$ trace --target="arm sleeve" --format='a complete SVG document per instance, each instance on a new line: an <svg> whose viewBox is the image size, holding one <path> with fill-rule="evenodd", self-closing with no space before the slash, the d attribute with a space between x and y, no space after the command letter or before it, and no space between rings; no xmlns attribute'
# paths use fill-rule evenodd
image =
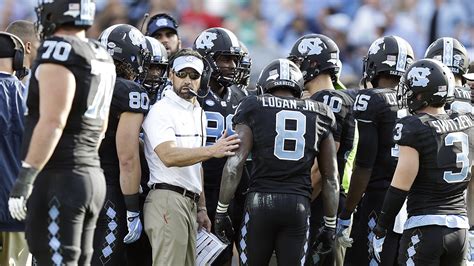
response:
<svg viewBox="0 0 474 266"><path fill-rule="evenodd" d="M117 79L114 89L112 102L112 106L119 110L119 113L127 112L138 113L148 113L149 101L148 95L145 89L138 84L132 81L121 79Z"/></svg>
<svg viewBox="0 0 474 266"><path fill-rule="evenodd" d="M393 138L395 143L402 146L409 146L418 150L418 145L419 141L417 139L417 128L422 128L418 126L420 122L416 116L408 116L410 117L405 117L399 120L396 124L393 131Z"/></svg>
<svg viewBox="0 0 474 266"><path fill-rule="evenodd" d="M258 107L258 103L257 98L256 96L249 96L242 101L236 109L234 117L232 118L233 126L234 129L236 125L240 124L244 124L252 128L252 122L251 117L253 116L249 115L253 112L254 109Z"/></svg>
<svg viewBox="0 0 474 266"><path fill-rule="evenodd" d="M325 105L322 103L318 102L319 107L318 109L320 110L316 118L316 140L315 144L314 149L319 152L319 148L321 141L323 141L329 134L334 132L336 129L336 119L333 113L329 108L329 107Z"/></svg>
<svg viewBox="0 0 474 266"><path fill-rule="evenodd" d="M357 166L365 168L372 168L376 158L378 147L378 132L376 127L374 123L358 121L357 126L359 134L359 141L357 147L357 152L355 162Z"/></svg>
<svg viewBox="0 0 474 266"><path fill-rule="evenodd" d="M329 133L333 133L338 130L337 129L338 125L337 126L337 121L333 112L327 106L323 105L324 110L325 108L325 113L323 110L322 115L318 115L317 126L318 135L322 136L321 137L321 140L326 138L329 134Z"/></svg>
<svg viewBox="0 0 474 266"><path fill-rule="evenodd" d="M370 91L361 90L358 94L354 103L353 108L353 115L356 120L368 123L377 123L378 109L380 108L382 100L380 100L377 94Z"/></svg>
<svg viewBox="0 0 474 266"><path fill-rule="evenodd" d="M73 67L78 65L90 68L90 63L84 57L80 55L80 51L75 51L71 42L72 40L64 38L57 36L53 36L43 41L38 49L38 54L36 58L37 64L49 63L61 65L71 70Z"/></svg>
<svg viewBox="0 0 474 266"><path fill-rule="evenodd" d="M377 118L381 104L377 94L373 93L369 90L361 90L358 94L354 103L353 112L354 117L357 122L357 127L359 135L359 140L357 148L357 152L355 162L357 166L365 168L372 168L376 159L378 148L378 141Z"/></svg>
<svg viewBox="0 0 474 266"><path fill-rule="evenodd" d="M169 114L167 114L166 106L160 102L153 106L146 118L142 126L146 136L149 140L154 150L159 144L168 141L176 141L175 128L172 119Z"/></svg>

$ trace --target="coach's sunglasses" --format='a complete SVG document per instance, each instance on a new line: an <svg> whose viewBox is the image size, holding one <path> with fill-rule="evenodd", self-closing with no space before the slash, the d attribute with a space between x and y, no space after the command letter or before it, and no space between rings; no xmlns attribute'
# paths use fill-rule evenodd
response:
<svg viewBox="0 0 474 266"><path fill-rule="evenodd" d="M175 74L178 78L183 79L187 77L188 75L191 80L196 80L200 78L202 76L198 73L193 71L194 72L178 71L174 71Z"/></svg>

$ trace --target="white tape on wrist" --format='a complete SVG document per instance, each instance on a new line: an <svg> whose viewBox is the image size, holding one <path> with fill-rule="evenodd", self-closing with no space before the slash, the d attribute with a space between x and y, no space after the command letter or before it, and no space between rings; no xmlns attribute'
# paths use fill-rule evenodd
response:
<svg viewBox="0 0 474 266"><path fill-rule="evenodd" d="M217 209L216 208L216 213L226 213L228 209L229 204L224 204L220 202L218 202Z"/></svg>

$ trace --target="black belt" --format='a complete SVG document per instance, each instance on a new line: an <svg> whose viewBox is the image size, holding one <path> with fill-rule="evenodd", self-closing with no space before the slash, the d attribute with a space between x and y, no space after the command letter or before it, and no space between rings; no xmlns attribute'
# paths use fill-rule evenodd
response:
<svg viewBox="0 0 474 266"><path fill-rule="evenodd" d="M189 191L181 187L168 184L164 183L156 183L151 185L151 189L160 189L173 191L178 193L191 199L197 203L198 203L199 199L200 199L200 195L196 193Z"/></svg>

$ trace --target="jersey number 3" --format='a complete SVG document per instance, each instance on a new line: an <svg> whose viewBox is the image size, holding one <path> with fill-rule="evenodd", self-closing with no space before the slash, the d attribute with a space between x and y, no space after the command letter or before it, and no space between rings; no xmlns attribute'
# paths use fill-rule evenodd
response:
<svg viewBox="0 0 474 266"><path fill-rule="evenodd" d="M295 161L299 160L304 157L305 143L304 135L306 132L306 119L305 115L300 112L286 110L282 110L276 114L276 128L275 128L277 135L275 136L274 147L274 154L278 159L283 160L288 160ZM294 142L294 150L285 150L285 142L292 141ZM288 129L287 124L290 120L296 121L296 125L295 129Z"/></svg>
<svg viewBox="0 0 474 266"><path fill-rule="evenodd" d="M444 142L445 146L452 146L456 142L461 142L461 151L456 154L456 163L461 163L461 171L457 173L453 173L453 171L445 171L443 175L444 180L449 183L453 183L462 182L468 175L470 171L469 148L468 135L462 132L453 132L446 135Z"/></svg>

